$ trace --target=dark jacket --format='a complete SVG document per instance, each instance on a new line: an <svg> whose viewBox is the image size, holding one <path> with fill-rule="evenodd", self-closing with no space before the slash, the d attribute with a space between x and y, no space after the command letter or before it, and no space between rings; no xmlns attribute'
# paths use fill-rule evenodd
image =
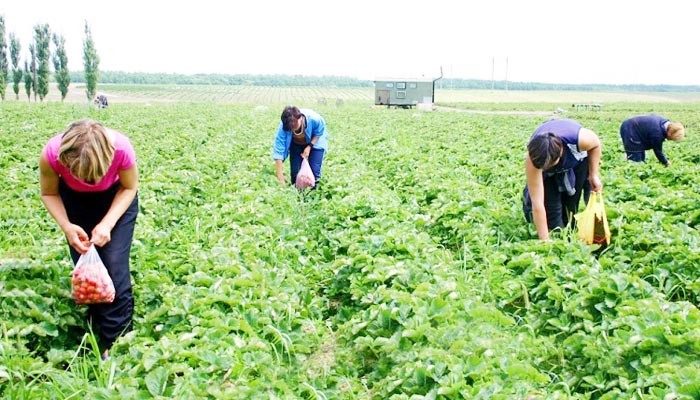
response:
<svg viewBox="0 0 700 400"><path fill-rule="evenodd" d="M657 158L662 164L667 165L668 161L665 156L662 149L663 142L667 137L667 132L665 125L669 119L653 114L637 116L628 119L623 122L620 129L620 133L623 143L626 152L643 152L647 150L653 150Z"/></svg>

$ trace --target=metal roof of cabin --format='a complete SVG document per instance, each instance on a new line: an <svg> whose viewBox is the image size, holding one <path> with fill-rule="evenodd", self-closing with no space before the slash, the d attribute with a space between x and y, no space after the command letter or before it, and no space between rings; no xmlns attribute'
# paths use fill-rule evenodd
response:
<svg viewBox="0 0 700 400"><path fill-rule="evenodd" d="M419 78L411 78L400 77L396 78L378 78L373 80L373 82L427 82L431 82L434 80L431 78L425 78L427 77Z"/></svg>

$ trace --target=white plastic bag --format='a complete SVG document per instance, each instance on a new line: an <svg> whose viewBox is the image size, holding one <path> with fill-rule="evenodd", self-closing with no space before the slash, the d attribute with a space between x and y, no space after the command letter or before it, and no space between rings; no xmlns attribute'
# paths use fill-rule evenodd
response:
<svg viewBox="0 0 700 400"><path fill-rule="evenodd" d="M115 296L115 288L107 270L100 258L94 244L91 244L87 253L81 255L72 273L72 289L71 293L73 298L77 304L112 303Z"/></svg>
<svg viewBox="0 0 700 400"><path fill-rule="evenodd" d="M309 165L308 159L304 158L302 162L301 166L296 178L295 186L299 189L304 189L313 187L316 183L314 174Z"/></svg>

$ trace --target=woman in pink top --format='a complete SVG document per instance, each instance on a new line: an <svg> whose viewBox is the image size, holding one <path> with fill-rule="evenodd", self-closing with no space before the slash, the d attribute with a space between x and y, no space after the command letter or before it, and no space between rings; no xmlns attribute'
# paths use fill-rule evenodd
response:
<svg viewBox="0 0 700 400"><path fill-rule="evenodd" d="M114 302L107 304L93 304L88 306L88 316L99 338L103 359L107 358L112 344L119 335L131 329L134 303L133 299L129 263L129 257L138 207L138 175L134 150L128 138L119 132L106 128L96 121L86 119L74 122L62 133L50 139L46 145L39 160L41 197L44 204L65 234L74 263L87 251L91 243L95 244L99 254L113 281L116 292Z"/></svg>

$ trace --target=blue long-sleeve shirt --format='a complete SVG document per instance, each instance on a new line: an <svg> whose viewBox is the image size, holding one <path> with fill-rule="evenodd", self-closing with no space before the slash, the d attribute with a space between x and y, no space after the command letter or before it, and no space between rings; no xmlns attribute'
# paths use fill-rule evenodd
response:
<svg viewBox="0 0 700 400"><path fill-rule="evenodd" d="M667 137L667 132L666 125L669 119L653 114L643 115L633 117L626 120L621 125L620 132L625 150L629 152L641 152L652 149L657 158L663 165L667 165L668 161L662 149L663 142Z"/></svg>
<svg viewBox="0 0 700 400"><path fill-rule="evenodd" d="M305 116L306 120L305 135L307 144L311 141L312 137L318 137L317 141L314 143L313 148L318 149L328 150L328 134L325 121L321 115L310 109L300 109L301 113ZM284 131L282 122L280 122L273 144L272 153L273 160L280 160L284 161L288 156L293 134L291 130Z"/></svg>

